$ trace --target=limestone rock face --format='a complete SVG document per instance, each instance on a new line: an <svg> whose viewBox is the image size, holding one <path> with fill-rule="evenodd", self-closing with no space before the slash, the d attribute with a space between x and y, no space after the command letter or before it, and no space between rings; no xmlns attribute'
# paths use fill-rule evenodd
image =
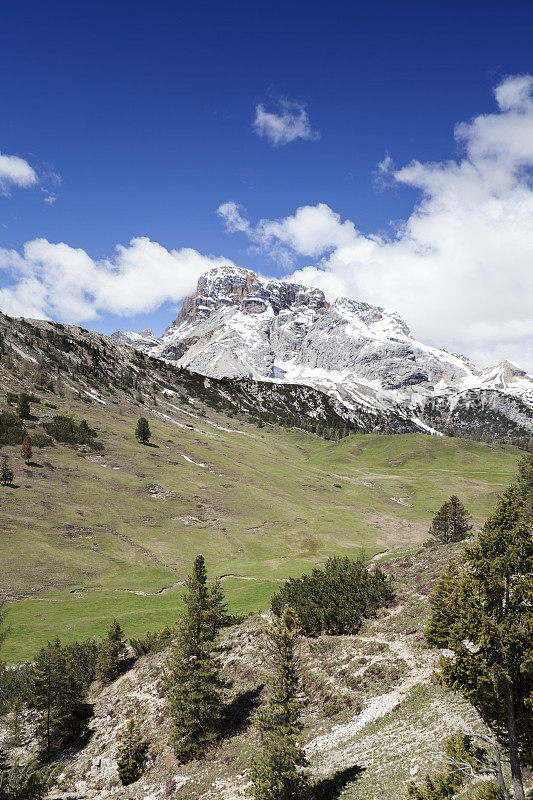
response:
<svg viewBox="0 0 533 800"><path fill-rule="evenodd" d="M186 298L174 322L159 339L148 329L138 334L117 332L115 338L147 353L212 377L248 378L309 385L327 392L346 405L362 405L377 411L399 411L425 429L432 430L419 419L429 399L462 396L465 392L493 390L516 398L533 410L533 379L515 364L506 361L494 368L479 370L464 357L419 342L413 338L406 323L396 311L341 297L330 305L321 290L288 282L264 278L247 269L223 267L210 270L199 279L196 291Z"/></svg>

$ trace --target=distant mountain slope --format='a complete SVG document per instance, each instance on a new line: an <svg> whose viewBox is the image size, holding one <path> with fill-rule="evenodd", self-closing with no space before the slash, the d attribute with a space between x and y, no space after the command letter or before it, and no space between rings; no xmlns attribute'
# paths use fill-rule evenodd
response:
<svg viewBox="0 0 533 800"><path fill-rule="evenodd" d="M411 336L408 326L395 311L343 298L330 305L321 291L281 281L265 279L250 270L223 267L211 270L199 279L196 292L185 300L176 321L157 339L150 329L140 333L116 332L114 338L141 351L212 377L246 378L285 384L302 384L325 391L347 410L361 408L373 413L393 413L423 430L469 434L469 425L464 422L470 408L475 407L487 424L478 419L470 427L471 435L529 436L533 431L533 379L516 364L506 361L493 368L478 369L465 357L420 343Z"/></svg>

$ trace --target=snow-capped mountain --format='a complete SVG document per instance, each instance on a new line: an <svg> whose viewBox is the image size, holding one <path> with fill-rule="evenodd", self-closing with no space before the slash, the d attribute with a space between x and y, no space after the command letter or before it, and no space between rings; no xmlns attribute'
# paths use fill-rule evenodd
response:
<svg viewBox="0 0 533 800"><path fill-rule="evenodd" d="M151 330L112 334L115 338L149 354L212 377L246 378L309 385L327 392L347 409L365 408L376 412L395 411L426 430L440 429L435 417L447 424L457 410L482 405L483 409L517 421L524 430L533 430L533 379L516 364L506 361L493 368L478 369L465 357L423 344L412 337L407 325L396 311L341 297L330 305L320 290L262 277L247 269L224 267L211 270L199 279L196 292L185 299L177 318L160 339Z"/></svg>

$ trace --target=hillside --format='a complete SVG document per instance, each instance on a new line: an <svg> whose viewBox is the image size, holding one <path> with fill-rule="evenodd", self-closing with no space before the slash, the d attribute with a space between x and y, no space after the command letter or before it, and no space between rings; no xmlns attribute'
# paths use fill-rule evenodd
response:
<svg viewBox="0 0 533 800"><path fill-rule="evenodd" d="M243 387L242 382L215 382L144 357L102 336L47 323L31 324L4 318L1 369L3 392L32 392L31 417L25 424L30 435L42 430L42 422L64 413L93 427L104 450L55 442L53 447L36 448L30 465L24 464L19 445L2 445L15 475L12 486L0 487L0 554L2 565L0 596L11 600L9 617L12 633L6 643L5 657L13 661L31 657L36 648L58 632L66 641L104 632L110 618L117 616L129 637L173 621L178 613L181 583L194 555L204 553L212 576L222 576L232 611L264 610L276 582L334 554L357 554L362 547L370 557L382 550L410 547L425 538L428 524L440 503L454 491L465 501L478 524L491 507L498 492L513 477L519 452L514 447L418 434L387 436L354 433L335 442L295 428L277 411L282 427L259 419L276 419L274 399L288 403L287 395L262 396ZM153 436L150 446L140 446L133 434L139 415L148 417ZM337 422L326 399L304 419L323 418L326 432Z"/></svg>
<svg viewBox="0 0 533 800"><path fill-rule="evenodd" d="M357 636L324 636L302 640L299 655L304 700L305 746L314 785L313 800L400 800L409 779L421 781L426 773L443 767L442 746L445 737L459 730L483 730L475 712L460 696L442 691L432 678L438 653L427 645L421 632L428 613L428 595L450 556L459 554L459 546L412 550L401 556L385 560L382 565L394 577L398 595L395 604L364 624ZM156 800L170 796L176 800L242 800L250 798L248 769L258 736L251 725L252 714L262 698L268 658L264 635L269 615L261 614L221 633L220 649L225 679L231 682L225 695L227 720L224 739L210 751L208 758L182 765L177 763L167 742L170 729L162 672L169 651L142 657L133 668L105 689L94 683L88 700L94 705L87 741L64 755L57 786L50 794L50 800L70 797L127 800ZM148 768L140 780L128 787L121 787L116 771L116 734L131 716L141 723L144 738L149 742ZM19 754L32 752L29 740Z"/></svg>

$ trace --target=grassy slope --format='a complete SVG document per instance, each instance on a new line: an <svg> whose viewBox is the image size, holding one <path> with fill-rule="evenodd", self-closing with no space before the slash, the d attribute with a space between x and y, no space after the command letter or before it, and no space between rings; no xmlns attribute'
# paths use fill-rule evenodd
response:
<svg viewBox="0 0 533 800"><path fill-rule="evenodd" d="M211 575L228 576L224 584L231 608L237 612L264 609L277 580L300 573L333 553L355 554L363 547L369 556L383 549L412 545L425 537L429 521L441 502L454 492L465 500L478 524L492 506L497 493L513 478L518 454L514 448L412 434L390 436L354 435L336 445L295 430L257 427L207 411L207 416L188 417L196 408L183 402L179 411L161 399L156 409L172 418L166 419L131 403L101 405L47 395L66 411L96 427L106 447L101 457L63 445L35 452L32 467L24 465L17 446L2 448L9 455L18 488L0 487L0 592L19 599L10 606L11 635L3 653L9 661L27 658L49 637L59 632L65 640L101 634L115 616L131 636L174 620L179 610L180 583L198 551L205 555ZM136 419L142 413L149 416L155 447L141 447L132 436ZM55 413L35 404L36 416ZM191 464L183 456L206 466Z"/></svg>
<svg viewBox="0 0 533 800"><path fill-rule="evenodd" d="M459 558L461 546L454 546L413 549L404 556L387 559L384 567L392 576L398 591L395 604L366 622L356 636L321 636L314 639L303 638L298 648L298 665L302 687L303 742L309 759L309 774L315 787L314 800L398 800L405 796L405 787L411 778L422 784L426 773L443 769L443 745L447 736L457 731L483 730L475 711L458 695L442 690L432 677L439 653L428 646L422 633L428 614L428 597L450 557ZM180 766L168 747L170 726L162 677L168 651L146 657L113 684L103 689L94 683L90 700L95 705L87 745L66 758L61 791L89 796L92 789L101 799L142 800L147 797L163 797L170 780L176 781L175 800L192 800L250 798L249 771L251 757L257 750L257 733L250 723L253 704L272 664L264 636L267 619L257 614L240 625L222 631L220 654L227 683L226 701L233 712L221 742L212 748L206 758ZM114 756L116 734L133 714L139 721L154 758L141 780L126 788L118 785Z"/></svg>

